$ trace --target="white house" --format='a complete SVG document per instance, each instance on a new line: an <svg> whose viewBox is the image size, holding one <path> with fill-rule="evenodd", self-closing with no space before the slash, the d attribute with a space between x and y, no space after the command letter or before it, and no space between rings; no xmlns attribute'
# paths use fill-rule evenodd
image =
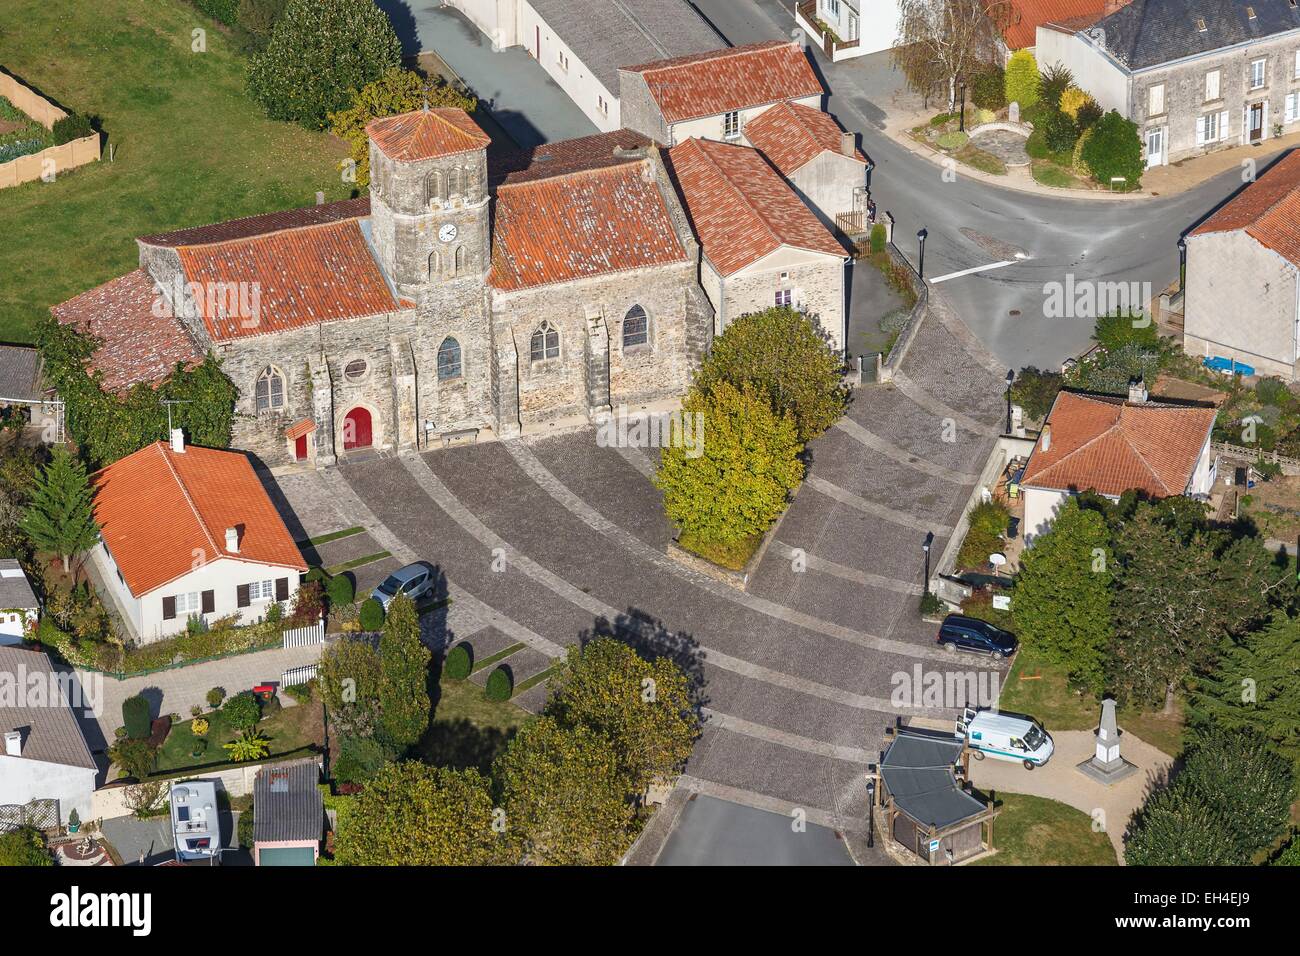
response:
<svg viewBox="0 0 1300 956"><path fill-rule="evenodd" d="M0 755L0 805L25 805L35 800L49 799L58 800L57 821L66 824L70 812L75 809L81 820L90 820L97 768L70 704L79 689L65 676L54 671L46 654L26 649L0 646L0 736L4 737Z"/></svg>
<svg viewBox="0 0 1300 956"><path fill-rule="evenodd" d="M668 150L670 168L701 246L700 282L715 309L715 331L720 333L738 316L776 306L790 306L813 317L836 350L842 349L846 339L845 276L848 257L845 249L763 156L752 147L692 138Z"/></svg>
<svg viewBox="0 0 1300 956"><path fill-rule="evenodd" d="M15 558L0 558L0 645L20 644L27 633L34 629L39 615L39 602L35 596L23 570Z"/></svg>
<svg viewBox="0 0 1300 956"><path fill-rule="evenodd" d="M1024 498L1024 537L1027 542L1047 530L1061 505L1071 496L1090 489L1116 502L1125 491L1135 490L1154 498L1209 495L1216 477L1217 458L1211 453L1211 436L1216 412L1212 406L1150 398L1140 382L1130 387L1129 397L1059 391L1026 465L1021 481Z"/></svg>
<svg viewBox="0 0 1300 956"><path fill-rule="evenodd" d="M183 631L192 617L200 617L208 622L233 616L247 624L263 618L271 604L291 605L307 565L248 460L240 453L186 445L178 429L170 444L159 441L93 474L95 516L101 530L101 542L91 552L91 564L107 597L117 605L136 639L144 644Z"/></svg>
<svg viewBox="0 0 1300 956"><path fill-rule="evenodd" d="M827 55L836 61L886 50L892 47L898 38L899 12L897 0L800 0L792 4L796 23L809 34L809 38L822 46ZM830 30L822 30L823 25Z"/></svg>

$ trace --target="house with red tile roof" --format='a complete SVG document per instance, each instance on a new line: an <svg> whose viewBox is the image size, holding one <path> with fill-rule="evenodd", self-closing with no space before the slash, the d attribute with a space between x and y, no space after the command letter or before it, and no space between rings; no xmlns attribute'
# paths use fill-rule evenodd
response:
<svg viewBox="0 0 1300 956"><path fill-rule="evenodd" d="M696 55L663 59L619 69L619 82L623 125L670 147L692 138L739 142L747 124L778 103L791 101L820 111L825 91L800 43L776 40L738 46Z"/></svg>
<svg viewBox="0 0 1300 956"><path fill-rule="evenodd" d="M306 566L299 549L244 453L186 445L178 429L170 442L155 442L91 475L94 513L101 532L100 542L90 553L90 562L104 596L118 608L136 640L147 643L184 631L191 617L211 621L232 616L247 624L262 619L273 602L290 609Z"/></svg>
<svg viewBox="0 0 1300 956"><path fill-rule="evenodd" d="M1047 530L1060 506L1071 496L1090 489L1116 502L1126 491L1135 491L1151 498L1208 496L1216 479L1217 459L1210 447L1216 409L1211 405L1150 398L1141 382L1130 386L1128 397L1059 391L1030 455L1020 482L1024 497L1024 535L1027 542Z"/></svg>
<svg viewBox="0 0 1300 956"><path fill-rule="evenodd" d="M1300 152L1292 152L1280 159L1186 236L1186 274L1183 299L1185 351L1202 358L1222 357L1253 368L1258 375L1278 375L1288 381L1296 381L1300 350L1300 175Z"/></svg>
<svg viewBox="0 0 1300 956"><path fill-rule="evenodd" d="M778 305L800 309L814 319L836 349L842 349L845 341L845 275L848 256L844 246L810 210L762 153L748 146L691 138L667 151L671 171L701 247L700 281L716 312L716 331L723 331L734 317Z"/></svg>
<svg viewBox="0 0 1300 956"><path fill-rule="evenodd" d="M1059 23L1080 17L1100 17L1107 6L1108 0L1008 0L1001 12L1000 25L1004 44L1008 51L1027 49L1033 50L1036 44L1038 27L1049 22Z"/></svg>

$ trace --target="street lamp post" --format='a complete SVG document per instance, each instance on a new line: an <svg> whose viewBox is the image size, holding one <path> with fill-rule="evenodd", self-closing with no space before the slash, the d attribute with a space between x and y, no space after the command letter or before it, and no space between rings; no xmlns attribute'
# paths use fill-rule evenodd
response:
<svg viewBox="0 0 1300 956"><path fill-rule="evenodd" d="M928 592L929 587L930 569L930 554L934 536L933 532L928 532L923 542L922 547L924 556L925 570L923 586Z"/></svg>
<svg viewBox="0 0 1300 956"><path fill-rule="evenodd" d="M868 195L870 195L871 185L871 174L875 167L874 161L868 158L865 168L865 185Z"/></svg>
<svg viewBox="0 0 1300 956"><path fill-rule="evenodd" d="M964 81L960 87L960 102L959 125L959 131L964 132L964 119L965 105L966 87Z"/></svg>
<svg viewBox="0 0 1300 956"><path fill-rule="evenodd" d="M869 826L867 844L868 848L874 847L874 813L876 784L874 776L868 778L867 784L868 806L868 822ZM875 769L875 765L871 765L868 770L874 774Z"/></svg>
<svg viewBox="0 0 1300 956"><path fill-rule="evenodd" d="M1186 258L1187 246L1185 237L1180 236L1177 242L1177 247L1179 251L1180 263L1180 277L1179 292L1185 292ZM1186 306L1184 302L1184 311Z"/></svg>
<svg viewBox="0 0 1300 956"><path fill-rule="evenodd" d="M917 236L919 244L919 256L918 275L924 281L924 258L925 242L928 235L928 230L924 227L917 231Z"/></svg>
<svg viewBox="0 0 1300 956"><path fill-rule="evenodd" d="M1008 369L1006 376L1006 403L1007 407L1006 418L1006 428L1005 433L1010 436L1012 427L1012 404L1011 391L1015 375L1014 369Z"/></svg>

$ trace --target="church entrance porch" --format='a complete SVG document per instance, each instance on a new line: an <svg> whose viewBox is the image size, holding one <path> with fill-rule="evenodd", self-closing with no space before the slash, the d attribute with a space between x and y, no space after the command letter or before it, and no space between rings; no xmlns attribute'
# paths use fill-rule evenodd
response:
<svg viewBox="0 0 1300 956"><path fill-rule="evenodd" d="M352 409L345 415L343 425L343 449L347 451L371 447L373 442L372 431L372 416L368 409L359 406Z"/></svg>

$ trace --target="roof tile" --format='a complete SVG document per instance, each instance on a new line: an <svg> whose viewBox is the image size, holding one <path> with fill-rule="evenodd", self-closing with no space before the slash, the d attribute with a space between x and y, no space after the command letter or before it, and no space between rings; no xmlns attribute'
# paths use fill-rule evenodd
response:
<svg viewBox="0 0 1300 956"><path fill-rule="evenodd" d="M787 177L825 151L840 153L843 131L835 119L827 113L796 103L782 102L764 111L760 116L746 124L744 131L745 138L765 155ZM855 147L852 157L864 163L867 158Z"/></svg>
<svg viewBox="0 0 1300 956"><path fill-rule="evenodd" d="M1191 237L1220 232L1243 230L1258 242L1295 264L1300 265L1300 150L1288 154L1190 233Z"/></svg>
<svg viewBox="0 0 1300 956"><path fill-rule="evenodd" d="M448 156L485 149L491 140L464 110L441 107L425 109L373 120L366 126L366 132L380 150L391 159L408 162Z"/></svg>

